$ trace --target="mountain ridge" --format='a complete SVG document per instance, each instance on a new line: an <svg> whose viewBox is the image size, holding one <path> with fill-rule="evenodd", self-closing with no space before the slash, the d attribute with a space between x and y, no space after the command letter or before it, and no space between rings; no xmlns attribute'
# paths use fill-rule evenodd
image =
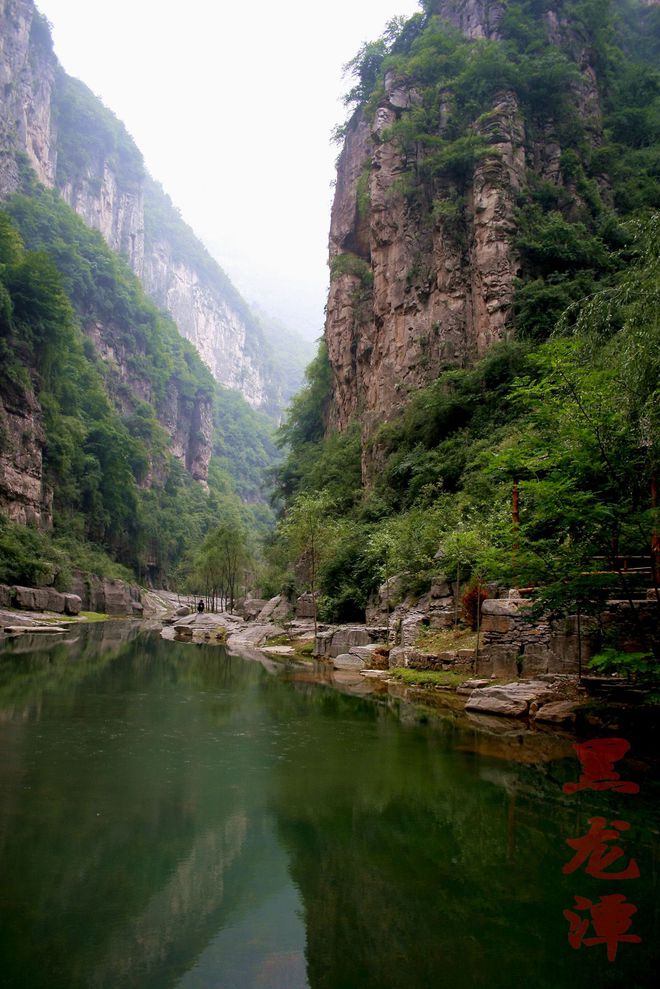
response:
<svg viewBox="0 0 660 989"><path fill-rule="evenodd" d="M15 156L25 153L38 179L49 188L55 188L91 227L100 231L110 247L123 254L157 306L171 314L183 336L192 342L220 385L238 390L252 406L277 418L302 378L302 359L293 380L278 368L276 340L268 339L264 329L222 269L197 238L155 180L147 173L140 151L122 123L94 96L85 84L65 74L54 53L49 25L31 0L0 0L0 57L4 90L0 110L0 200L21 190L21 172Z"/></svg>

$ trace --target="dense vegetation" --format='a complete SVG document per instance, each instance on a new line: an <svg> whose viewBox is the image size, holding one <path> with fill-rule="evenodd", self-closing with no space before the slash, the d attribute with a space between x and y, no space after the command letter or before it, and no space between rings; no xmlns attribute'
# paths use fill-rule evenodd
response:
<svg viewBox="0 0 660 989"><path fill-rule="evenodd" d="M43 413L45 482L54 490L55 531L52 537L23 533L3 522L1 580L34 580L34 561L39 554L63 584L70 566L95 564L95 569L111 573L114 560L141 578L170 581L185 558L226 513L242 516L243 524L263 532L269 523L269 510L259 502L261 474L276 455L267 422L238 396L218 387L192 346L181 338L174 325L149 302L126 264L55 195L34 183L28 194L14 197L0 216L0 386L3 394L35 395ZM162 423L178 417L191 422L195 403L213 403L215 428L208 494L170 452L171 439ZM92 337L99 328L106 351L102 360ZM249 509L238 496L255 503Z"/></svg>
<svg viewBox="0 0 660 989"><path fill-rule="evenodd" d="M530 167L516 216L522 272L515 299L511 336L474 366L443 370L432 384L415 394L399 416L365 437L357 423L342 433L325 433L331 376L324 348L309 369L306 387L294 402L280 436L288 454L277 478L290 513L311 497L324 501L324 556L317 564L323 616L335 620L361 617L369 594L387 575L405 574L404 590L423 590L438 571L504 586L532 584L545 587L545 603L561 609L594 607L613 591L625 598L634 590L621 565L621 555L642 556L648 567L655 520L651 496L658 465L658 428L660 237L658 149L660 78L651 41L660 11L632 4L566 0L561 6L597 69L604 111L603 139L595 140L574 96L580 73L570 42L562 49L548 44L541 24L546 0L510 0L500 41L467 40L428 11L390 24L383 38L364 46L349 66L355 80L346 102L372 115L384 93L384 73L391 69L408 80L420 95L419 104L402 113L386 138L411 151L414 164L401 180L401 191L457 237L462 237L465 198L473 168L484 147L475 123L487 115L497 93L513 89L523 110L528 142L542 135L561 145L560 170L554 181L541 181ZM290 526L284 524L271 550L273 584L310 586L304 565L292 572ZM452 107L448 126L439 126L448 92ZM512 517L513 488L519 496L519 511Z"/></svg>

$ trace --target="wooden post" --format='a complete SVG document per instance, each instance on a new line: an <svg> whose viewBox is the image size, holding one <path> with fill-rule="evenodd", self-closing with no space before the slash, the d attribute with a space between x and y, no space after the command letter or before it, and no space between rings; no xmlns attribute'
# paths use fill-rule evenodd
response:
<svg viewBox="0 0 660 989"><path fill-rule="evenodd" d="M517 554L519 547L518 538L520 521L519 504L519 494L518 481L514 478L512 493L512 531L513 535L512 552L512 578L514 586L517 584Z"/></svg>
<svg viewBox="0 0 660 989"><path fill-rule="evenodd" d="M580 685L582 682L582 647L581 624L581 610L578 602L577 611L577 627L578 649L578 681Z"/></svg>
<svg viewBox="0 0 660 989"><path fill-rule="evenodd" d="M456 629L458 622L458 605L460 590L460 559L457 566L457 578L455 598L455 605L454 628Z"/></svg>
<svg viewBox="0 0 660 989"><path fill-rule="evenodd" d="M481 581L479 577L477 580L477 610L476 621L477 629L476 627L477 634L475 656L475 663L474 672L476 673L479 657L480 625L480 617L482 600L481 597Z"/></svg>
<svg viewBox="0 0 660 989"><path fill-rule="evenodd" d="M657 507L658 503L657 490L657 482L655 472L651 479L651 506L653 514L653 527L651 539L651 563L653 584L656 590L656 596L658 596L658 583L660 579L660 536L657 529Z"/></svg>

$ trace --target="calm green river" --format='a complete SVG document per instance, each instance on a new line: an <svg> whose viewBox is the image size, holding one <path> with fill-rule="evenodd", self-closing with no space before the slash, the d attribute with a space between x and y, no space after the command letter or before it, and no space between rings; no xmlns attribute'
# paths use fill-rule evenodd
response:
<svg viewBox="0 0 660 989"><path fill-rule="evenodd" d="M646 987L658 985L658 785L651 763L635 745L616 769L641 786L638 794L586 790L567 796L561 784L579 780L581 769L569 737L467 719L450 711L425 712L403 697L355 695L368 684L347 682L338 689L285 666L229 656L219 647L170 643L132 623L114 623L70 630L65 641L33 637L0 642L0 986L4 989L129 989L372 989ZM587 836L594 816L630 825L611 830L580 854L565 842ZM584 926L572 948L566 909ZM634 859L639 877L611 879L611 873L628 869ZM621 919L622 897L638 911ZM608 853L617 846L623 852L615 862ZM561 870L582 854L570 873Z"/></svg>

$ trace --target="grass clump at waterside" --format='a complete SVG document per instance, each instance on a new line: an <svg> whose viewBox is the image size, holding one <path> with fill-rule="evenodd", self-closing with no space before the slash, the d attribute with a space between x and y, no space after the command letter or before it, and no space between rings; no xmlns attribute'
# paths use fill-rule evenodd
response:
<svg viewBox="0 0 660 989"><path fill-rule="evenodd" d="M429 653L438 653L452 650L472 648L477 648L477 633L467 628L458 627L456 628L435 630L431 629L422 631L415 640L415 647Z"/></svg>
<svg viewBox="0 0 660 989"><path fill-rule="evenodd" d="M290 637L286 634L280 634L275 636L270 637L266 642L266 647L289 646L293 646L293 643Z"/></svg>
<svg viewBox="0 0 660 989"><path fill-rule="evenodd" d="M470 678L471 674L461 674L448 671L426 671L397 667L390 672L393 678L411 686L426 686L444 688L456 688Z"/></svg>
<svg viewBox="0 0 660 989"><path fill-rule="evenodd" d="M309 661L312 657L314 646L314 639L295 639L286 634L281 634L270 638L266 641L266 647L272 647L287 646L292 648L295 658L302 660Z"/></svg>

